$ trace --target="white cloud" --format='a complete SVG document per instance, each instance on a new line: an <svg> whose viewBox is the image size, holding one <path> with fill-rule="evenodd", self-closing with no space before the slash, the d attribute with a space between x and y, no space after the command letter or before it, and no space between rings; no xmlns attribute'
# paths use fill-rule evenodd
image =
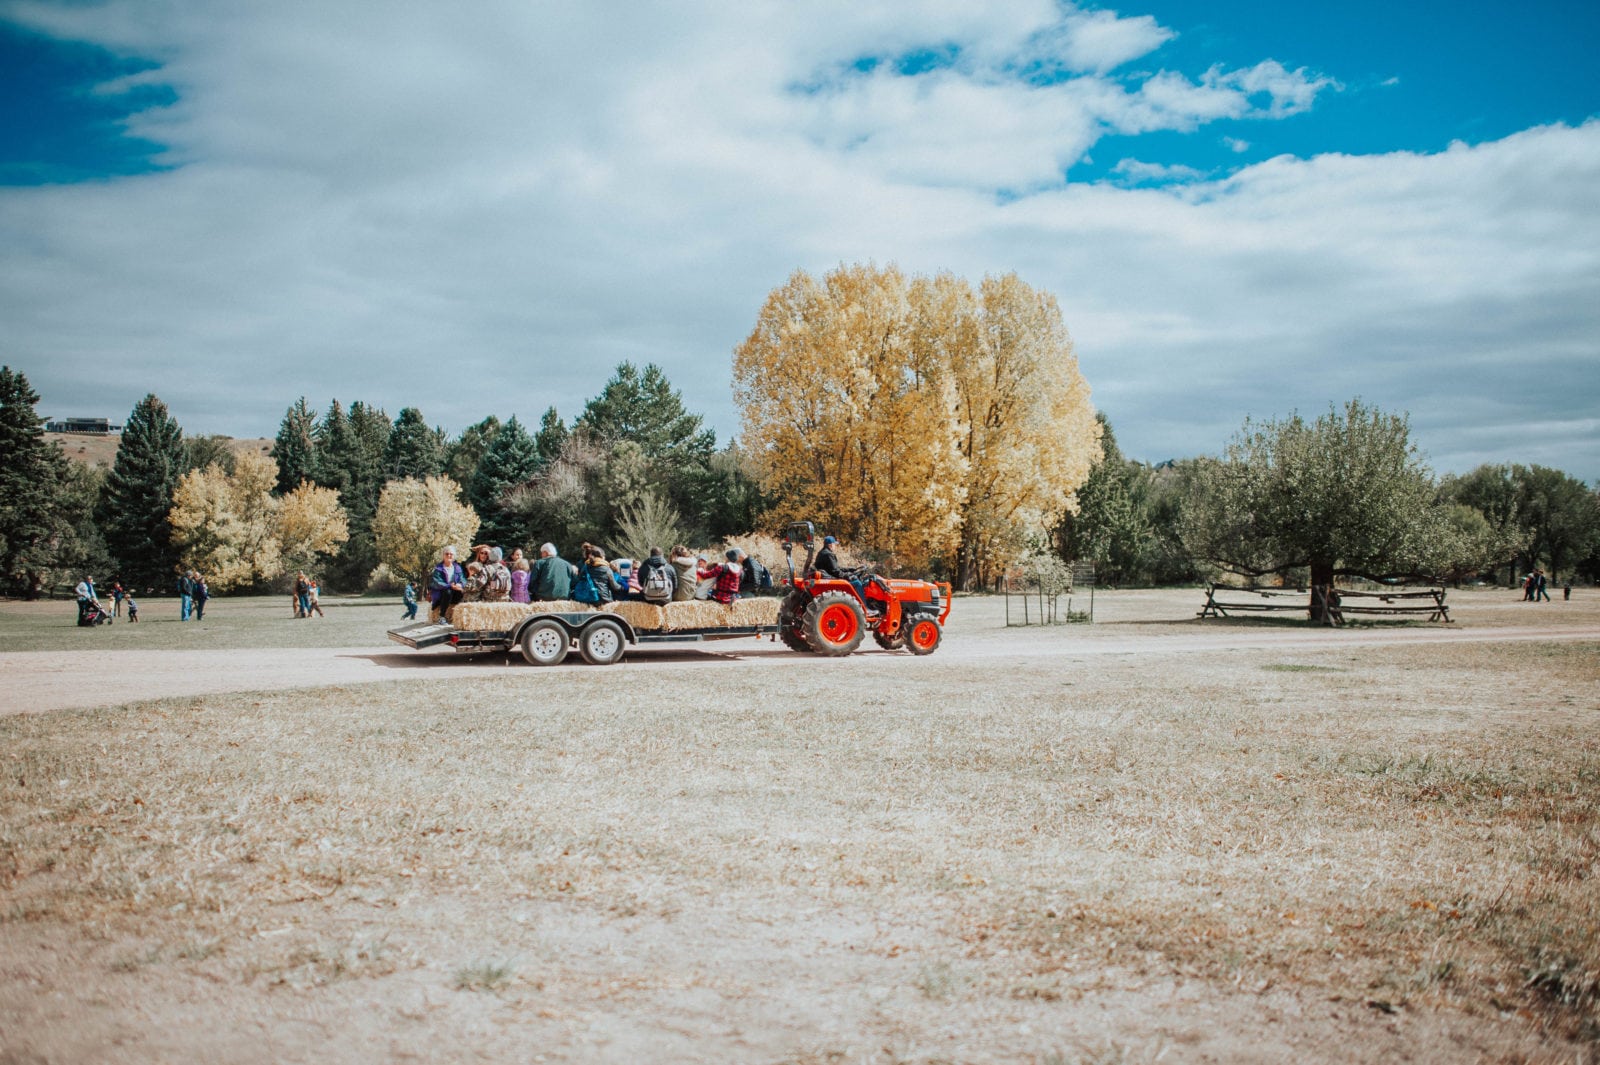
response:
<svg viewBox="0 0 1600 1065"><path fill-rule="evenodd" d="M1203 172L1195 168L1179 164L1171 165L1150 163L1126 157L1113 168L1113 173L1134 184L1184 182L1192 182L1204 177Z"/></svg>
<svg viewBox="0 0 1600 1065"><path fill-rule="evenodd" d="M1353 395L1413 414L1420 442L1445 469L1489 458L1540 461L1596 478L1594 337L1600 334L1600 123L1532 130L1495 143L1431 154L1269 160L1215 183L1191 179L1165 190L1065 185L1059 175L1106 131L1191 130L1216 117L1281 118L1336 87L1327 78L1253 58L1238 69L1115 80L1092 73L1047 85L1018 75L1017 60L1085 18L1106 36L1069 61L1099 72L1165 33L1153 20L1121 26L1050 3L789 6L685 4L600 15L581 5L411 5L374 20L362 7L297 0L234 7L124 0L101 7L12 7L36 22L161 60L180 102L139 118L135 131L170 145L177 170L99 184L0 191L0 358L28 373L51 415L122 415L149 389L163 396L189 430L269 435L297 395L420 407L428 418L456 430L490 412L533 420L551 403L571 417L622 358L657 361L726 435L736 427L728 391L729 359L767 291L794 270L865 259L970 275L1009 270L1059 295L1087 375L1129 453L1152 460L1217 448L1244 416L1317 410ZM838 73L860 56L896 57L945 42L961 59L917 77Z"/></svg>

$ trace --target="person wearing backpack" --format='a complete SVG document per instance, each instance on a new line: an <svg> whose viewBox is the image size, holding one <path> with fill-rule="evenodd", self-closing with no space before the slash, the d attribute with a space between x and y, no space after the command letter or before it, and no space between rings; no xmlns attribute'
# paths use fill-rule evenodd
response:
<svg viewBox="0 0 1600 1065"><path fill-rule="evenodd" d="M573 587L573 598L577 601L602 606L615 600L618 587L613 572L601 549L589 544L584 544L584 562L580 565L578 577Z"/></svg>
<svg viewBox="0 0 1600 1065"><path fill-rule="evenodd" d="M662 548L653 546L649 550L649 556L639 566L639 576L641 595L644 601L656 605L663 605L673 600L677 591L678 577L676 568L663 555Z"/></svg>
<svg viewBox="0 0 1600 1065"><path fill-rule="evenodd" d="M739 549L742 572L740 591L741 596L755 595L771 590L773 585L770 571L758 560L743 550Z"/></svg>

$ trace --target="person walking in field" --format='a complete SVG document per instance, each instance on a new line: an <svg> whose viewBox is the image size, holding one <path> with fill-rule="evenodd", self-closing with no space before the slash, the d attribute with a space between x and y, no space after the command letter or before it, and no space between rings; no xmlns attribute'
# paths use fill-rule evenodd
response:
<svg viewBox="0 0 1600 1065"><path fill-rule="evenodd" d="M414 588L411 582L407 580L403 592L403 602L405 610L402 620L413 620L417 617L418 605L418 599Z"/></svg>
<svg viewBox="0 0 1600 1065"><path fill-rule="evenodd" d="M203 620L205 606L209 599L209 590L203 575L196 574L193 581L194 591L194 620L199 621Z"/></svg>
<svg viewBox="0 0 1600 1065"><path fill-rule="evenodd" d="M307 606L307 617L313 612L319 617L325 617L319 603L320 591L320 583L315 579L309 579L308 583Z"/></svg>
<svg viewBox="0 0 1600 1065"><path fill-rule="evenodd" d="M297 573L293 588L296 607L296 618L310 618L310 608L309 597L310 587L309 580L302 571Z"/></svg>
<svg viewBox="0 0 1600 1065"><path fill-rule="evenodd" d="M122 615L122 601L126 597L126 593L120 582L114 582L111 593L113 601L113 607L112 616L119 619Z"/></svg>
<svg viewBox="0 0 1600 1065"><path fill-rule="evenodd" d="M138 606L131 592L126 593L127 619L130 624L138 622Z"/></svg>
<svg viewBox="0 0 1600 1065"><path fill-rule="evenodd" d="M180 600L180 621L186 621L190 619L193 608L193 597L194 587L192 571L185 571L180 573L177 582L177 589Z"/></svg>
<svg viewBox="0 0 1600 1065"><path fill-rule="evenodd" d="M1535 602L1542 601L1547 602L1551 601L1547 588L1547 579L1542 569L1536 569L1534 574L1535 578Z"/></svg>

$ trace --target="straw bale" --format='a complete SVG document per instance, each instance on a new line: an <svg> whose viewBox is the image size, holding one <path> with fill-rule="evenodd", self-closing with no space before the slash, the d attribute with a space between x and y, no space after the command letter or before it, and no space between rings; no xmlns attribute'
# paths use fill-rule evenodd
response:
<svg viewBox="0 0 1600 1065"><path fill-rule="evenodd" d="M662 606L640 601L628 600L610 603L605 607L605 611L616 615L626 621L636 630L659 630L665 627L665 617Z"/></svg>
<svg viewBox="0 0 1600 1065"><path fill-rule="evenodd" d="M571 600L536 602L528 605L531 613L585 613L596 612L600 609L594 605Z"/></svg>
<svg viewBox="0 0 1600 1065"><path fill-rule="evenodd" d="M481 631L502 631L512 629L521 619L535 614L552 613L595 612L595 606L565 600L537 603L495 602L463 602L452 609L452 623L457 629Z"/></svg>
<svg viewBox="0 0 1600 1065"><path fill-rule="evenodd" d="M729 606L713 601L694 601L669 604L662 608L665 614L665 628L669 631L725 627L740 627L776 624L780 602L777 598L740 599Z"/></svg>

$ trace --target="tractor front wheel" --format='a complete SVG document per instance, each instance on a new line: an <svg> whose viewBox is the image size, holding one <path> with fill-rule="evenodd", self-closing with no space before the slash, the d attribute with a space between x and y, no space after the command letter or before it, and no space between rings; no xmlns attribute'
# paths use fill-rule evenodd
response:
<svg viewBox="0 0 1600 1065"><path fill-rule="evenodd" d="M814 652L828 656L840 656L850 654L858 648L866 632L866 618L860 605L853 597L841 592L829 592L815 598L806 609L804 627L806 641Z"/></svg>
<svg viewBox="0 0 1600 1065"><path fill-rule="evenodd" d="M904 627L906 648L914 655L927 655L933 653L938 647L942 639L942 627L938 621L932 618L925 617L914 620Z"/></svg>

